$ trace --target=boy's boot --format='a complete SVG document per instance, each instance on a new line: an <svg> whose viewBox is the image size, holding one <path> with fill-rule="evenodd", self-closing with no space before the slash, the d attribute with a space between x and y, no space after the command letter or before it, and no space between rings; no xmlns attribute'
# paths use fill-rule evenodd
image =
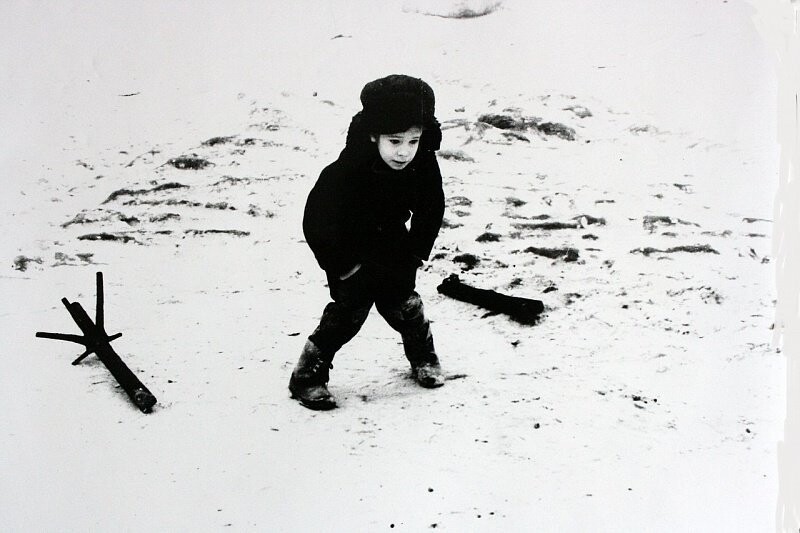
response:
<svg viewBox="0 0 800 533"><path fill-rule="evenodd" d="M422 387L433 388L443 386L445 379L435 349L429 322L424 314L424 306L417 292L413 292L398 305L395 301L377 301L378 310L390 326L401 334L405 354L411 366L413 377Z"/></svg>
<svg viewBox="0 0 800 533"><path fill-rule="evenodd" d="M403 342L405 354L410 363L414 379L422 386L426 388L434 388L442 386L445 380L435 349L430 324L424 314L422 303L418 296L412 297L404 306L405 327L401 334Z"/></svg>
<svg viewBox="0 0 800 533"><path fill-rule="evenodd" d="M407 357L411 365L412 371L412 375L418 384L426 388L435 388L444 385L445 379L437 356L434 350L432 338L428 330L428 336L424 343L420 346L419 339L412 336L403 336L403 341ZM419 349L424 346L424 350Z"/></svg>
<svg viewBox="0 0 800 533"><path fill-rule="evenodd" d="M333 354L325 354L309 339L304 347L299 360L290 378L289 387L292 397L296 399L307 408L314 410L329 410L336 407L336 401L326 387L329 380L329 370L332 366Z"/></svg>

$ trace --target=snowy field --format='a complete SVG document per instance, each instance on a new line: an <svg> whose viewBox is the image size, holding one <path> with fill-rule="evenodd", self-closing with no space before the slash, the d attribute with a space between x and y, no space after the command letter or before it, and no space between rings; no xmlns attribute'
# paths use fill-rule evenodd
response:
<svg viewBox="0 0 800 533"><path fill-rule="evenodd" d="M768 531L774 529L779 487L776 444L783 436L786 358L773 343L776 299L772 212L779 181L774 60L752 22L754 9L743 1L612 2L507 0L489 15L473 18L440 17L456 2L90 2L5 2L0 30L4 94L0 127L3 184L0 289L2 402L0 417L0 526L7 531L421 531ZM424 390L412 382L397 335L373 312L360 334L334 360L330 386L341 407L329 413L311 412L290 399L286 385L294 363L328 299L324 276L303 239L301 223L304 201L320 170L337 156L364 82L395 72L421 77L434 88L445 137L439 159L447 198L446 222L418 282L448 381L442 389ZM71 367L80 346L33 337L36 331L78 332L59 299L81 302L93 315L96 271L104 272L106 328L124 334L112 346L160 400L151 415L138 412L95 356ZM470 285L543 301L547 312L534 327L437 294L437 284L453 272Z"/></svg>

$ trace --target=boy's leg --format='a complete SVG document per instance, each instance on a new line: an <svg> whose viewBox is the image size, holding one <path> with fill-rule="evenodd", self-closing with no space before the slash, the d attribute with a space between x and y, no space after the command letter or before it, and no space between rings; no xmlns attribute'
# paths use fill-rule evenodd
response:
<svg viewBox="0 0 800 533"><path fill-rule="evenodd" d="M308 338L324 352L333 355L356 335L364 323L374 302L374 282L368 269L363 267L354 274L343 281L333 276L328 276L329 289L332 301L325 307L319 325Z"/></svg>
<svg viewBox="0 0 800 533"><path fill-rule="evenodd" d="M342 346L354 337L366 320L373 302L368 286L363 279L349 279L347 280L329 279L330 292L334 300L325 307L319 325L310 336L304 347L299 360L292 374L289 386L292 396L311 409L326 410L336 407L335 400L328 390L329 372L334 355Z"/></svg>
<svg viewBox="0 0 800 533"><path fill-rule="evenodd" d="M358 307L351 307L340 302L332 301L325 307L319 325L308 338L323 352L330 355L331 360L336 352L356 335L366 320L372 306L372 302Z"/></svg>
<svg viewBox="0 0 800 533"><path fill-rule="evenodd" d="M429 388L438 387L444 384L444 379L434 345L430 324L424 314L424 306L418 293L412 291L407 297L398 299L392 298L381 298L375 303L379 312L390 326L401 334L404 347L405 354L411 365L413 375L420 385Z"/></svg>

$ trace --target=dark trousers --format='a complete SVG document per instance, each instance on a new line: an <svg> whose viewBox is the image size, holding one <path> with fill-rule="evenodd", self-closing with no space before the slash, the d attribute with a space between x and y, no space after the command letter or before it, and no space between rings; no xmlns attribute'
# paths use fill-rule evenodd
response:
<svg viewBox="0 0 800 533"><path fill-rule="evenodd" d="M363 325L373 304L389 325L401 335L406 356L413 366L426 362L437 361L429 322L424 315L423 303L418 293L414 290L415 284L416 268L391 269L372 264L365 264L354 274L345 280L328 276L331 297L333 301L325 307L319 325L308 338L325 354L331 358L340 348L354 337Z"/></svg>

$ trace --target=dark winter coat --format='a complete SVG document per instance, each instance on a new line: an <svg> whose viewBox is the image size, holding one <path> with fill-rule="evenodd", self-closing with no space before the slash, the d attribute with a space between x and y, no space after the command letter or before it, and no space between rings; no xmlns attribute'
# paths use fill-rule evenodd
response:
<svg viewBox="0 0 800 533"><path fill-rule="evenodd" d="M360 113L353 117L348 133L346 146L337 160L325 168L310 193L306 204L303 223L305 237L319 264L331 276L340 276L359 264L372 263L391 268L415 267L428 259L442 222L444 203L441 175L435 154L442 138L438 123L425 126L415 159L401 171L391 170L381 159L376 146L363 126ZM410 219L408 230L405 223Z"/></svg>

